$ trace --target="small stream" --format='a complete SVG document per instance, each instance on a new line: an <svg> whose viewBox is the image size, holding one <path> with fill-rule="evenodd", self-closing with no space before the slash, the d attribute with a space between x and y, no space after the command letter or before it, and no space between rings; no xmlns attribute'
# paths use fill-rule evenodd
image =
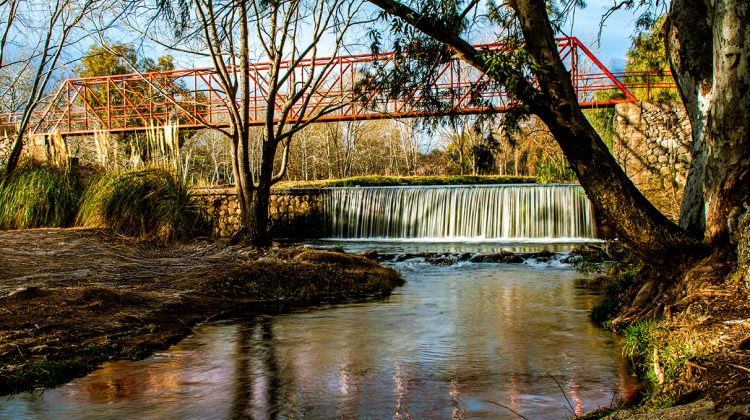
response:
<svg viewBox="0 0 750 420"><path fill-rule="evenodd" d="M25 393L0 400L0 418L326 418L519 418L514 412L529 418L567 418L611 403L626 396L636 387L620 356L620 347L610 333L592 324L587 316L598 295L581 275L555 258L545 262L530 260L523 264L496 264L461 262L448 266L433 266L416 257L392 264L404 273L407 283L387 299L362 303L323 306L274 315L257 314L200 326L195 334L167 351L145 360L111 362L85 377L46 392Z"/></svg>

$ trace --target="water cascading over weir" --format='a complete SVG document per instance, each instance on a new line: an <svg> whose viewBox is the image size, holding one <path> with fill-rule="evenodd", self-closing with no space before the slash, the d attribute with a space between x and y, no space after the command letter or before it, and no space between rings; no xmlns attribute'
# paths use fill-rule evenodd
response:
<svg viewBox="0 0 750 420"><path fill-rule="evenodd" d="M321 204L331 238L344 239L368 239L446 241L577 241L596 238L596 227L593 207L580 185L559 185L432 186L428 187L372 187L332 188Z"/></svg>

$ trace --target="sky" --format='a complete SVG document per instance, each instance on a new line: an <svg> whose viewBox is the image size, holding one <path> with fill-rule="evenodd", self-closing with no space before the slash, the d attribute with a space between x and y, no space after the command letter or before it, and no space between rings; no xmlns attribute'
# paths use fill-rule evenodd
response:
<svg viewBox="0 0 750 420"><path fill-rule="evenodd" d="M610 71L619 71L624 70L625 62L625 54L632 42L632 37L635 32L635 24L637 15L631 11L619 11L610 16L603 27L600 42L596 42L601 18L612 4L612 0L589 0L586 8L577 10L573 30L570 35L577 37L588 46L591 50Z"/></svg>
<svg viewBox="0 0 750 420"><path fill-rule="evenodd" d="M569 35L576 36L589 48L610 71L623 71L625 66L625 54L632 42L631 38L635 31L636 15L631 11L618 11L608 18L602 29L601 38L597 41L601 18L612 5L614 0L589 0L585 8L576 10L573 29L565 28ZM206 59L201 60L194 57L179 57L178 53L176 58L178 67L212 67L210 60ZM350 37L364 43L354 50L361 50L363 45L369 44L369 40L362 32ZM150 50L157 55L170 53L157 47ZM368 51L353 51L358 54ZM346 54L344 51L339 54Z"/></svg>

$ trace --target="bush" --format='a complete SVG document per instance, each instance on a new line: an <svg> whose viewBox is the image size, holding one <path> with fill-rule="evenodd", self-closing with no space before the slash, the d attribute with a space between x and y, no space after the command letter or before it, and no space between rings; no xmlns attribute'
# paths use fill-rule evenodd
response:
<svg viewBox="0 0 750 420"><path fill-rule="evenodd" d="M31 161L27 161L21 165L9 176L0 178L0 229L20 229L46 227L64 227L71 226L75 219L82 190L81 183L71 172L65 169L50 165Z"/></svg>
<svg viewBox="0 0 750 420"><path fill-rule="evenodd" d="M208 233L210 228L205 210L190 197L187 187L171 172L159 169L148 169L117 174L108 174L85 190L77 223L86 227L107 227L123 235L166 240L183 239Z"/></svg>
<svg viewBox="0 0 750 420"><path fill-rule="evenodd" d="M574 171L568 166L551 162L542 162L536 166L535 174L538 182L542 184L559 183L577 183L577 178Z"/></svg>

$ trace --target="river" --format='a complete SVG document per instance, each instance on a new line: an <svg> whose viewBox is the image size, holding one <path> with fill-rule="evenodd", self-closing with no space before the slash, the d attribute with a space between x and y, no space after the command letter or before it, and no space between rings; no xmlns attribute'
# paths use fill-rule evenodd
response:
<svg viewBox="0 0 750 420"><path fill-rule="evenodd" d="M200 326L193 335L166 351L145 360L109 362L91 374L54 389L0 399L0 418L359 418L556 418L565 418L607 405L630 394L635 386L620 356L620 346L609 332L590 323L588 312L599 298L588 280L555 258L549 261L528 260L523 264L496 264L461 262L446 266L434 266L417 256L394 264L408 281L387 299L349 304L327 305L279 314L251 314Z"/></svg>

